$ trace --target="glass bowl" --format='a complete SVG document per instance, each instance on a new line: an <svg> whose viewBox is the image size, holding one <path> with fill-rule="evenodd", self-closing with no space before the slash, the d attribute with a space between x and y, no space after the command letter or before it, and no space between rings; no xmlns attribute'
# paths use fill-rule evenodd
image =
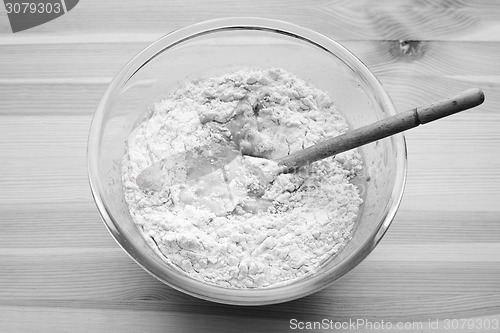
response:
<svg viewBox="0 0 500 333"><path fill-rule="evenodd" d="M364 174L355 179L364 200L351 239L345 248L312 275L283 286L252 289L232 289L206 284L170 266L148 245L130 216L122 191L121 164L129 134L145 117L150 106L171 91L189 80L223 74L244 67L283 68L329 94L339 110L353 129L395 114L394 106L380 83L362 62L346 49L332 40L314 31L286 22L257 18L228 18L203 22L172 32L150 45L130 61L113 80L99 104L91 125L88 143L88 170L91 189L98 209L109 231L121 247L143 268L162 282L178 290L203 299L221 303L243 305L259 305L283 302L303 297L327 287L352 269L370 253L381 239L393 220L402 197L406 175L406 147L403 133L358 148L364 159Z"/></svg>

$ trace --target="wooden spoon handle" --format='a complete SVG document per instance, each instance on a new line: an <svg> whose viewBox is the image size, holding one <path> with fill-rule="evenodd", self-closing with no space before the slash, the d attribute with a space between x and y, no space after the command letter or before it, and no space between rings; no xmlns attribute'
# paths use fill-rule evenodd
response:
<svg viewBox="0 0 500 333"><path fill-rule="evenodd" d="M412 128L453 114L479 105L484 101L484 94L480 89L472 88L457 95L429 105L420 107L386 118L374 123L348 132L291 154L284 157L276 161L284 167L282 172L291 172L300 167L316 161L381 139Z"/></svg>

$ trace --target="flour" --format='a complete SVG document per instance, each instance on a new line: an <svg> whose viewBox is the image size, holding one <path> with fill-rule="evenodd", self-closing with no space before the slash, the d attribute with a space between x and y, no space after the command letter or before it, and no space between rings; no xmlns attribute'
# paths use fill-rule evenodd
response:
<svg viewBox="0 0 500 333"><path fill-rule="evenodd" d="M281 69L247 69L217 77L190 82L155 105L151 117L139 125L129 138L127 151L123 160L123 177L124 193L132 217L152 247L159 249L168 263L194 278L219 286L234 288L258 288L284 284L309 275L318 270L322 264L333 256L348 242L362 201L357 189L350 181L362 168L361 156L354 150L319 161L292 174L277 174L273 160L347 131L348 127L328 95ZM193 151L200 147L209 147L213 144L234 144L242 153L224 167L191 180L188 174L193 161L185 159L183 152ZM143 191L137 186L136 178L145 168L169 156L174 161L175 175L185 173L185 177L176 176L169 184L156 191Z"/></svg>

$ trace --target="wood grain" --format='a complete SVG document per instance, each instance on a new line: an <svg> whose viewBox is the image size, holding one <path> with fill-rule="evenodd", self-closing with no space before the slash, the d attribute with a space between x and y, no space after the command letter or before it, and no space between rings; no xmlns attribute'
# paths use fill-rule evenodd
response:
<svg viewBox="0 0 500 333"><path fill-rule="evenodd" d="M0 12L0 225L0 332L290 332L290 319L309 321L327 319L340 322L362 318L373 321L418 322L423 326L402 331L444 332L444 319L461 318L500 320L500 158L498 154L500 146L500 3L486 0L460 1L405 0L397 1L339 0L314 2L274 0L270 1L158 1L126 2L89 0L80 3L69 13L49 23L12 35L5 12ZM171 31L195 22L226 16L259 16L290 21L318 31L340 42L355 54L378 76L399 111L449 96L471 87L483 88L486 98L482 106L406 132L409 164L406 190L398 214L381 242L368 258L331 287L310 296L288 303L262 307L237 307L211 303L193 298L162 284L139 267L121 250L108 233L93 202L87 180L86 149L88 132L95 108L112 78L128 60L154 40ZM439 330L429 329L429 320L439 320ZM464 328L461 332L494 331ZM360 327L361 332L375 331Z"/></svg>
<svg viewBox="0 0 500 333"><path fill-rule="evenodd" d="M136 39L130 37L126 34L102 35L79 35L75 37L64 35L42 35L38 37L22 34L19 39L5 38L0 34L0 45L2 49L0 56L1 62L10 65L0 67L0 82L16 84L30 83L77 84L104 83L112 78L133 56L163 34L145 34ZM499 68L497 56L500 51L499 41L475 42L424 41L414 43L409 50L399 41L355 41L338 39L338 41L356 55L378 76L416 76L427 77L438 76L450 79L477 81L487 83L498 83L497 76ZM36 47L36 53L30 52ZM329 37L335 37L330 32Z"/></svg>
<svg viewBox="0 0 500 333"><path fill-rule="evenodd" d="M79 5L67 14L50 23L31 29L30 34L61 32L68 34L79 32L98 34L105 32L116 32L131 31L135 33L152 32L165 33L199 21L231 16L262 17L283 20L306 26L323 33L333 32L335 39L364 40L493 40L498 41L500 34L499 9L489 0L467 2L459 1L382 1L376 4L367 0L360 1L330 0L317 1L312 4L296 0L252 1L248 0L240 1L236 4L224 0L188 2L175 0L163 5L153 0L137 2L117 3L110 1L87 0L85 6ZM4 16L0 28L0 33L11 33Z"/></svg>

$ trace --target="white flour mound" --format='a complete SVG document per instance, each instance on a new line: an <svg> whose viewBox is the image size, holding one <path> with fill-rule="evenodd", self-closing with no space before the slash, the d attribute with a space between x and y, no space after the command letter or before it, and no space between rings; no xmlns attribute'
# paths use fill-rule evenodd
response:
<svg viewBox="0 0 500 333"><path fill-rule="evenodd" d="M261 288L287 283L314 273L327 260L336 254L349 240L362 201L356 187L350 181L362 168L362 160L357 151L353 150L317 162L292 174L275 175L273 159L281 157L347 131L348 127L327 94L281 69L247 69L217 77L188 83L155 105L151 117L139 125L129 138L127 151L123 160L123 181L125 197L132 217L151 246L161 251L166 261L194 278L216 285L233 288ZM183 152L221 142L237 142L242 153L224 168L194 179L178 182L173 179L159 191L143 191L137 185L136 178L142 170L158 161L171 156L179 170L189 170L191 161L182 160Z"/></svg>

